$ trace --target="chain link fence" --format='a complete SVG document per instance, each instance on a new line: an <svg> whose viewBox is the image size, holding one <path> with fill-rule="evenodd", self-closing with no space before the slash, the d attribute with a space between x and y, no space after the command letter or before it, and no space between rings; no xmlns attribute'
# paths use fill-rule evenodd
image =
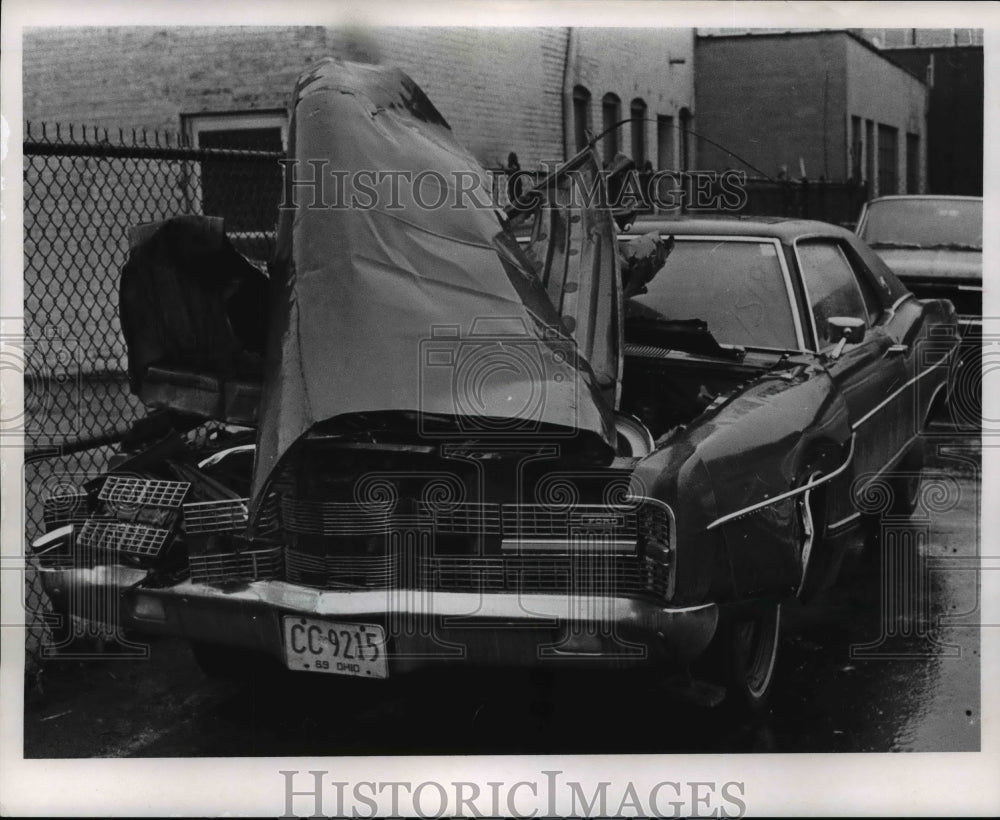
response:
<svg viewBox="0 0 1000 820"><path fill-rule="evenodd" d="M126 352L118 317L118 278L128 255L129 227L184 213L223 216L233 244L253 261L262 266L272 250L281 182L280 152L231 148L198 148L168 134L28 124L24 137L24 335L18 339L4 339L5 366L18 367L24 374L25 411L22 419L4 419L4 430L25 436L24 492L26 538L29 542L43 532L43 499L71 490L105 469L117 439L146 411L129 389L126 377ZM36 574L29 565L26 574L27 672L37 672L44 655L50 610Z"/></svg>

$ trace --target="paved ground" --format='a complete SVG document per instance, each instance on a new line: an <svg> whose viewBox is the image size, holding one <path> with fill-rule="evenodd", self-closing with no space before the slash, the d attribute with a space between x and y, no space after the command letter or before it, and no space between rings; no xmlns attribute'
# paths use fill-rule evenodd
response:
<svg viewBox="0 0 1000 820"><path fill-rule="evenodd" d="M115 757L478 753L807 751L814 752L977 750L980 742L978 578L967 559L977 554L979 510L978 447L970 440L955 438L931 445L930 473L954 477L959 492L926 522L930 536L921 554L931 571L921 621L887 602L876 556L858 565L848 581L812 607L785 607L778 682L769 714L754 721L735 721L721 712L679 703L651 684L624 677L524 674L455 677L438 674L379 683L299 673L274 681L217 682L203 677L182 641L155 641L149 660L107 659L49 662L41 690L26 693L25 757Z"/></svg>

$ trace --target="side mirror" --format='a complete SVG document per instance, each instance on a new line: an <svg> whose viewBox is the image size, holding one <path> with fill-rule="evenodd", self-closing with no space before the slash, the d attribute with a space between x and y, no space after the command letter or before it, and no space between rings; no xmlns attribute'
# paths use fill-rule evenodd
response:
<svg viewBox="0 0 1000 820"><path fill-rule="evenodd" d="M865 320L853 317L836 316L828 318L827 324L833 331L833 335L837 340L837 344L830 357L835 359L839 357L846 343L857 344L863 341L865 334Z"/></svg>

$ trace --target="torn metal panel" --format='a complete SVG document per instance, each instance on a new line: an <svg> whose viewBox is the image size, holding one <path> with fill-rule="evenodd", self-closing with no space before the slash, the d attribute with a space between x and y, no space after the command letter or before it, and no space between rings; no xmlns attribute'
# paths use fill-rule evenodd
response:
<svg viewBox="0 0 1000 820"><path fill-rule="evenodd" d="M563 325L575 340L581 353L590 363L605 401L617 409L620 397L620 377L623 360L623 316L621 278L616 241L617 232L604 190L604 183L596 152L589 147L537 184L530 194L536 205L531 211L532 227L526 253L534 263L549 297L560 316Z"/></svg>
<svg viewBox="0 0 1000 820"><path fill-rule="evenodd" d="M265 334L267 277L234 249L224 233L223 219L189 215L135 227L130 237L130 256L122 271L120 286L120 316L128 353L128 373L132 390L149 406L175 410L189 415L251 424L255 416Z"/></svg>
<svg viewBox="0 0 1000 820"><path fill-rule="evenodd" d="M646 286L663 267L674 245L673 236L663 241L658 232L654 231L637 237L623 245L620 254L620 263L622 270L623 296L627 299L647 292Z"/></svg>

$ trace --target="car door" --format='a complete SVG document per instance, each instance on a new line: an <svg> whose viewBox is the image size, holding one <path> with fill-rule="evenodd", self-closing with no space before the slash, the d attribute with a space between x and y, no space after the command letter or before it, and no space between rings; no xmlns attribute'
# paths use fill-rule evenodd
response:
<svg viewBox="0 0 1000 820"><path fill-rule="evenodd" d="M877 254L858 240L851 240L859 264L867 275L867 279L882 298L885 309L882 319L887 334L893 339L897 353L903 360L907 379L900 391L901 429L908 437L896 455L902 457L910 440L922 432L931 408L940 391L947 388L949 379L957 377L955 373L949 374L948 366L952 363L958 342L957 329L948 306L937 301L923 302L907 291Z"/></svg>
<svg viewBox="0 0 1000 820"><path fill-rule="evenodd" d="M838 238L818 237L796 241L795 251L808 305L815 349L825 355L827 371L844 396L855 437L854 475L858 477L878 473L909 439L912 425L901 388L906 382L905 350L887 331L881 307L847 242ZM828 320L836 315L863 320L865 329L864 337L858 344L847 343L836 356L838 337Z"/></svg>

